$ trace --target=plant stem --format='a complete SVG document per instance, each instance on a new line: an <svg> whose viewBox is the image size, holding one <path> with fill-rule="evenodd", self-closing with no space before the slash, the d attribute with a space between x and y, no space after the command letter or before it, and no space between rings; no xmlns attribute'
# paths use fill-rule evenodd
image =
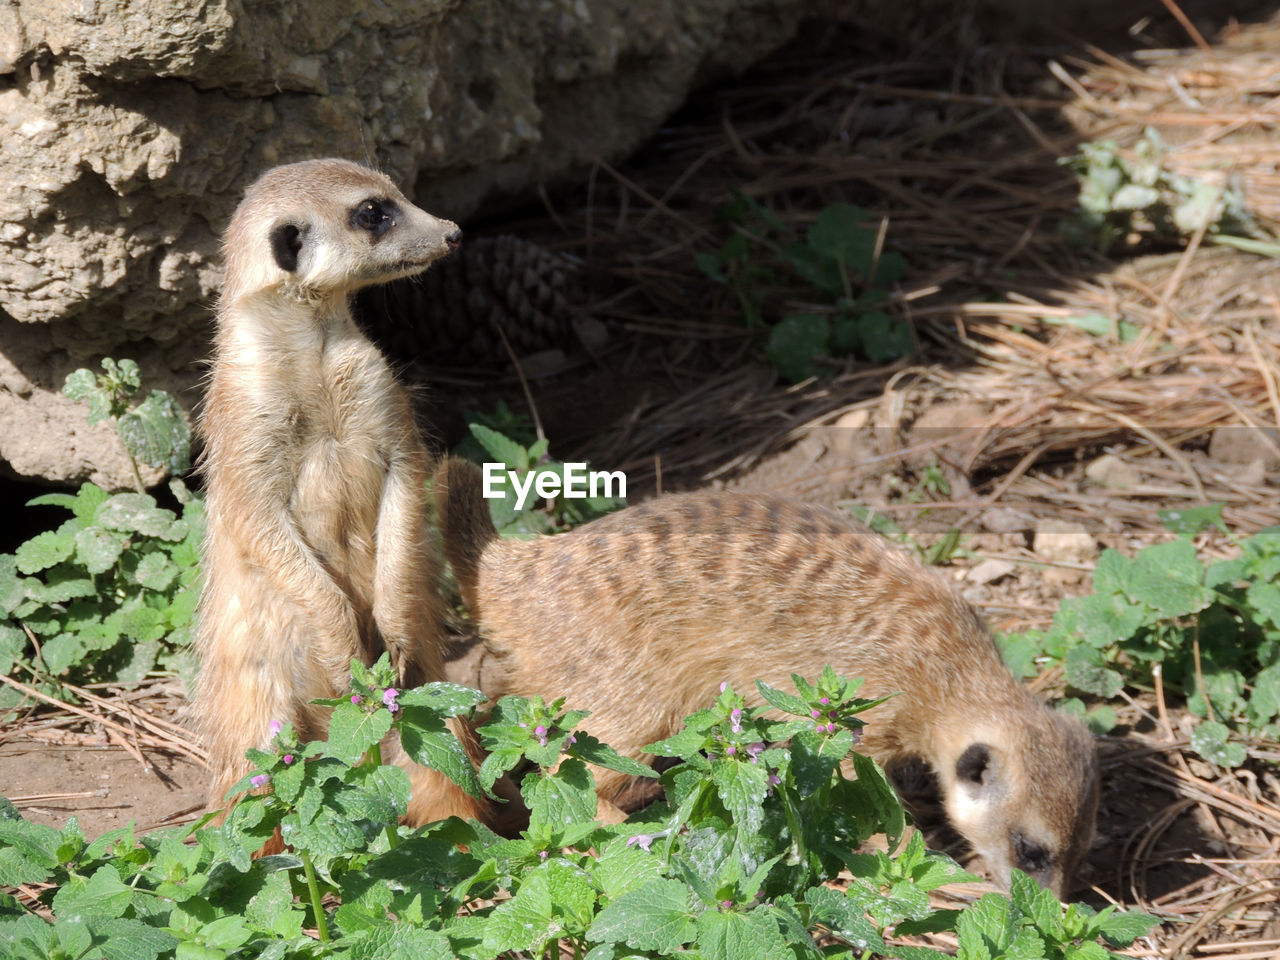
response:
<svg viewBox="0 0 1280 960"><path fill-rule="evenodd" d="M400 844L397 824L393 823L387 825L384 830L388 843L389 849L395 850ZM365 764L373 768L381 767L382 763L380 744L374 744L368 752Z"/></svg>
<svg viewBox="0 0 1280 960"><path fill-rule="evenodd" d="M331 941L326 918L323 910L319 888L314 869L309 853L305 850L301 850L300 853L309 890L311 903L316 922L320 940L326 944Z"/></svg>

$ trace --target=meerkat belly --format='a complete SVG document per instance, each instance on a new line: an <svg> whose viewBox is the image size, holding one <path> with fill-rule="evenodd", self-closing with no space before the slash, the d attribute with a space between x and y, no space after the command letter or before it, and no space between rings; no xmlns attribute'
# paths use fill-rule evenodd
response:
<svg viewBox="0 0 1280 960"><path fill-rule="evenodd" d="M303 536L333 573L341 576L357 595L368 595L372 587L376 550L376 535L379 507L387 473L385 453L373 444L352 439L345 440L330 436L313 441L298 474L293 497L293 508Z"/></svg>

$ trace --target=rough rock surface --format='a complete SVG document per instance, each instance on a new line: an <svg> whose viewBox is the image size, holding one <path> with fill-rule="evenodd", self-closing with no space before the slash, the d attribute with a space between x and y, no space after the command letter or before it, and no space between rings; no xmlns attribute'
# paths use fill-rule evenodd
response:
<svg viewBox="0 0 1280 960"><path fill-rule="evenodd" d="M451 218L463 218L486 198L559 176L597 156L616 157L639 145L699 81L745 66L791 36L804 0L292 0L269 4L215 0L0 0L0 462L21 475L67 480L90 476L110 484L125 484L127 472L112 450L110 430L87 427L84 410L57 396L65 373L102 355L133 356L156 385L178 390L189 407L208 338L208 310L220 280L216 238L244 186L270 165L321 154L373 161L409 187L421 204Z"/></svg>

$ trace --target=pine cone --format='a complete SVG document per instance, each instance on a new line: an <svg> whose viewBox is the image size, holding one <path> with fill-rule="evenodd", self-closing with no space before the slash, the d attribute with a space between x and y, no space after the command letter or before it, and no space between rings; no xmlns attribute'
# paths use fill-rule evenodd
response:
<svg viewBox="0 0 1280 960"><path fill-rule="evenodd" d="M578 343L574 322L585 296L580 268L567 258L510 234L464 242L459 252L432 267L425 275L399 280L359 292L352 307L359 325L398 365L421 366L509 367L512 358L497 331L502 330L517 358L553 348L568 350Z"/></svg>

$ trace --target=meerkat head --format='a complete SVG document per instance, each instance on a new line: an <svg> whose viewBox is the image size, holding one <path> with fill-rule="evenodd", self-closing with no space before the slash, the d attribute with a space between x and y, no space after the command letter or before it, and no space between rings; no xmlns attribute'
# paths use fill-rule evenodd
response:
<svg viewBox="0 0 1280 960"><path fill-rule="evenodd" d="M1013 867L1028 874L1063 898L1076 869L1092 842L1099 796L1098 764L1093 740L1078 720L1054 713L1027 692L1028 703L1016 721L1006 718L1004 723L975 726L965 736L952 741L937 765L948 814L955 827L968 839L998 882L1007 888Z"/></svg>
<svg viewBox="0 0 1280 960"><path fill-rule="evenodd" d="M284 165L269 170L250 186L234 215L225 237L226 278L223 298L226 303L261 291L283 288L304 296L319 297L348 294L362 287L418 273L459 246L462 233L454 223L434 217L410 203L387 176L342 159L320 159Z"/></svg>

